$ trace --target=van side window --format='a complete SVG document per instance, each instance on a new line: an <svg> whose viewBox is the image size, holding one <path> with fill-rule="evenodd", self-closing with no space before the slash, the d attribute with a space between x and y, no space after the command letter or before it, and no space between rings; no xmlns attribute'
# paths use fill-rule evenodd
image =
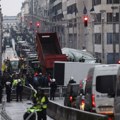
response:
<svg viewBox="0 0 120 120"><path fill-rule="evenodd" d="M104 76L98 76L96 79L96 91L102 93L111 93L115 94L115 88L117 76L115 75L108 75Z"/></svg>

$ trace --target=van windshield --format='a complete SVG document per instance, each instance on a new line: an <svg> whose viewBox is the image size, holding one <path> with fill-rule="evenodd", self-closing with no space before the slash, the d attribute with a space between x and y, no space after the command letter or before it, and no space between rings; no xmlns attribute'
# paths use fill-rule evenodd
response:
<svg viewBox="0 0 120 120"><path fill-rule="evenodd" d="M116 80L117 76L115 75L110 75L106 76L98 76L96 80L96 90L101 93L115 94L115 90Z"/></svg>

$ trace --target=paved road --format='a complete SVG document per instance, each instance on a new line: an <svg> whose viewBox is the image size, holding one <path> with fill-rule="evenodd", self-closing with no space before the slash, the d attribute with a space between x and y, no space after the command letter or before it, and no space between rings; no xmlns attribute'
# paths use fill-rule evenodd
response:
<svg viewBox="0 0 120 120"><path fill-rule="evenodd" d="M30 105L26 104L30 102L31 101L27 101L19 102L13 101L9 103L6 103L5 106L5 110L8 115L8 117L9 115L11 119L14 120L23 120L23 116L26 111L26 109L30 107ZM48 116L47 115L47 120L54 120Z"/></svg>
<svg viewBox="0 0 120 120"><path fill-rule="evenodd" d="M30 107L31 105L27 103L31 103L31 101L25 100L24 100L21 102L12 101L9 103L5 102L5 109L6 113L10 116L12 120L23 120L23 116L26 111L26 109ZM63 99L61 98L55 98L54 102L56 102L63 105ZM47 115L47 120L54 120L48 116ZM5 101L5 97L4 95L4 99Z"/></svg>

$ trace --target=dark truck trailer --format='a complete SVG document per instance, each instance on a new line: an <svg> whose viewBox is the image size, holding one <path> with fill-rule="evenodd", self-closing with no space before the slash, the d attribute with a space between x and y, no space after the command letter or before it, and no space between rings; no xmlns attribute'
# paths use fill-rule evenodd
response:
<svg viewBox="0 0 120 120"><path fill-rule="evenodd" d="M36 47L38 55L38 58L42 67L42 73L45 74L47 72L52 72L54 63L54 61L67 61L67 57L64 53L63 55L61 49L57 36L57 34L55 33L37 33L36 36Z"/></svg>

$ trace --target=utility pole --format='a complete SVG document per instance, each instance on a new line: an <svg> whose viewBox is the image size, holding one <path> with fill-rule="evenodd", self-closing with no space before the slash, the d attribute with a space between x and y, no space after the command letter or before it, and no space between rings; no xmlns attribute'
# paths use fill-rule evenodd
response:
<svg viewBox="0 0 120 120"><path fill-rule="evenodd" d="M0 71L2 67L2 17L1 8L1 4L0 7Z"/></svg>
<svg viewBox="0 0 120 120"><path fill-rule="evenodd" d="M120 4L119 6L119 60L120 58Z"/></svg>
<svg viewBox="0 0 120 120"><path fill-rule="evenodd" d="M112 37L113 41L113 63L116 63L116 42L115 38L116 32L116 9L119 7L115 6L113 6L111 7L113 16L112 15L113 28L113 33Z"/></svg>
<svg viewBox="0 0 120 120"><path fill-rule="evenodd" d="M102 56L101 54L102 59L101 59L103 64L104 62L105 64L105 45L104 41L105 43L104 38L104 27L105 13L107 11L104 10L99 11L101 12L101 26L102 24L101 28L102 26L101 31L101 35L102 49Z"/></svg>

